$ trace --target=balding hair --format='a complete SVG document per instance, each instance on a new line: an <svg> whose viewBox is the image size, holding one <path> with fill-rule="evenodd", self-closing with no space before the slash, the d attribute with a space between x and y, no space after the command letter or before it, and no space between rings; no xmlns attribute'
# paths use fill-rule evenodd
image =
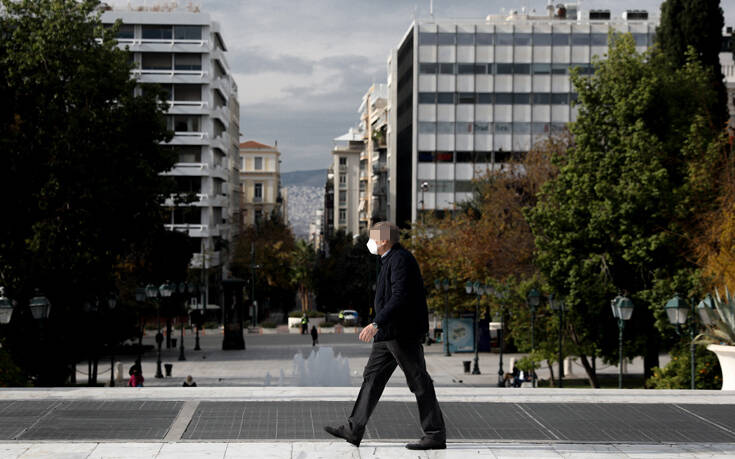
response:
<svg viewBox="0 0 735 459"><path fill-rule="evenodd" d="M386 221L382 221L374 224L371 228L370 233L372 238L376 240L374 237L372 237L374 231L379 232L379 237L377 241L386 240L392 245L398 243L400 240L400 232L398 227L394 224L390 222Z"/></svg>

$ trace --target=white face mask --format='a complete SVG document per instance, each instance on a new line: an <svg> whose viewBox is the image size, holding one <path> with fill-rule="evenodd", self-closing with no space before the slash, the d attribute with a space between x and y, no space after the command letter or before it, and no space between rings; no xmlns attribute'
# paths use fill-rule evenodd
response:
<svg viewBox="0 0 735 459"><path fill-rule="evenodd" d="M370 238L366 245L370 253L374 255L378 255L378 247L377 242Z"/></svg>

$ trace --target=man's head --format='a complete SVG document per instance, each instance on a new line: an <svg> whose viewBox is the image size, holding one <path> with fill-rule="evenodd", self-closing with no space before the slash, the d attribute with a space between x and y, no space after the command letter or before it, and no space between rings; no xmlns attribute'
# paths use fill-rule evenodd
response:
<svg viewBox="0 0 735 459"><path fill-rule="evenodd" d="M392 248L392 246L399 242L400 234L398 227L394 224L386 221L375 223L370 230L370 238L375 244L377 248L376 252L371 251L372 254L382 255ZM367 246L370 250L370 241Z"/></svg>

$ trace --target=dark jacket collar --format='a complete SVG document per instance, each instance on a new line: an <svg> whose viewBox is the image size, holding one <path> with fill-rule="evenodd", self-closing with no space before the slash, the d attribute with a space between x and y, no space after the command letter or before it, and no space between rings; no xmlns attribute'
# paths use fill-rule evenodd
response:
<svg viewBox="0 0 735 459"><path fill-rule="evenodd" d="M385 256L381 257L381 261L382 263L386 263L395 253L403 248L400 243L397 243L392 246L390 250Z"/></svg>

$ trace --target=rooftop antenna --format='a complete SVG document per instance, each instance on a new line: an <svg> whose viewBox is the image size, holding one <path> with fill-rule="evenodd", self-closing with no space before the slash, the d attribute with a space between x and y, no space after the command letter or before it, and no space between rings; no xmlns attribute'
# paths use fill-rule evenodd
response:
<svg viewBox="0 0 735 459"><path fill-rule="evenodd" d="M430 0L430 6L429 13L432 19L434 16L434 6L433 8L434 1L432 0Z"/></svg>

